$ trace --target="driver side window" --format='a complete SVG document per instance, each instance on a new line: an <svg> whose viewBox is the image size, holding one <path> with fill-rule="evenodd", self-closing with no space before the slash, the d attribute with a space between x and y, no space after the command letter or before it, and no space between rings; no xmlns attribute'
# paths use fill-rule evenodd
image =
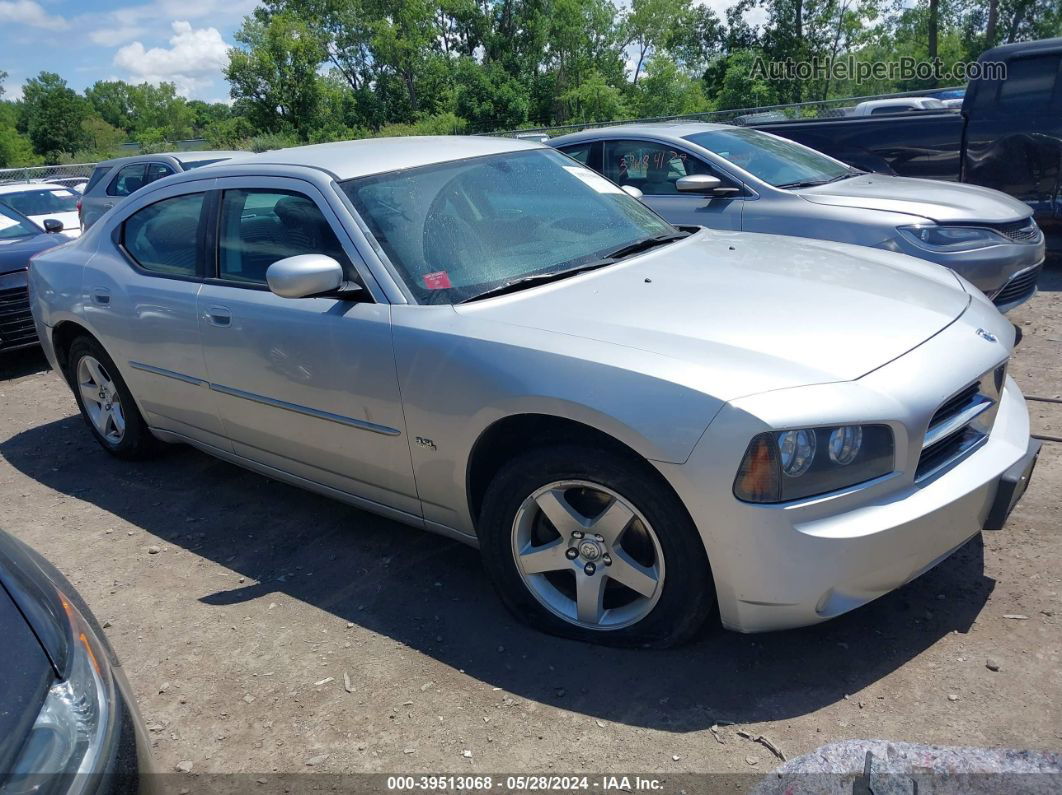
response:
<svg viewBox="0 0 1062 795"><path fill-rule="evenodd" d="M224 191L221 210L218 270L220 279L248 284L266 285L266 268L277 260L304 254L324 254L338 261L349 275L353 268L338 239L321 210L309 197L292 191L260 189L237 189Z"/></svg>
<svg viewBox="0 0 1062 795"><path fill-rule="evenodd" d="M708 164L685 152L666 145L646 141L628 140L604 141L604 175L621 186L630 185L639 188L646 196L673 195L680 194L675 184L678 179L686 175L705 174L717 176Z"/></svg>

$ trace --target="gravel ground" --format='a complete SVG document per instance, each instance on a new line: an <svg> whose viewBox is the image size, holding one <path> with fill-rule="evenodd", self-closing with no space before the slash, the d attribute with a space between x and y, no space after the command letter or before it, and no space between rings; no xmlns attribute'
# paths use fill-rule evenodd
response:
<svg viewBox="0 0 1062 795"><path fill-rule="evenodd" d="M1062 750L1061 662L1062 444L1046 443L1032 486L1002 532L986 533L920 579L867 607L816 628L747 637L716 630L692 646L668 652L615 651L544 637L512 621L490 590L475 551L260 477L183 447L138 465L113 460L97 447L77 416L72 396L36 351L0 358L0 525L37 548L71 578L107 630L137 693L160 771L190 766L195 773L400 772L506 773L639 772L644 773L767 772L780 762L769 746L792 758L830 742L866 737L919 744ZM1062 266L1056 265L1042 279L1043 292L1011 317L1026 334L1011 371L1028 394L1057 398L1062 392ZM1062 437L1062 404L1030 403L1036 432Z"/></svg>

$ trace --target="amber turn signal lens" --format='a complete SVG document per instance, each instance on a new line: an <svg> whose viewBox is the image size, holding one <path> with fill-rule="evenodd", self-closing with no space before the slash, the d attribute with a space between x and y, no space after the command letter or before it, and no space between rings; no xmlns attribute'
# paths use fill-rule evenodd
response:
<svg viewBox="0 0 1062 795"><path fill-rule="evenodd" d="M781 478L777 445L771 433L764 433L755 437L750 443L739 469L734 486L734 494L739 499L750 502L767 503L780 501L781 495Z"/></svg>

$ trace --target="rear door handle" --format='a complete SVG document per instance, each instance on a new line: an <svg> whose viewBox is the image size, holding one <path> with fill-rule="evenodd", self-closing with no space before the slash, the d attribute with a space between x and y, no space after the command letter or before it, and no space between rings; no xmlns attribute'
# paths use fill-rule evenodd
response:
<svg viewBox="0 0 1062 795"><path fill-rule="evenodd" d="M104 305L108 305L110 302L110 293L108 289L104 288L95 288L92 293L92 301L97 304Z"/></svg>
<svg viewBox="0 0 1062 795"><path fill-rule="evenodd" d="M231 312L228 308L220 306L212 306L207 311L206 316L208 320L212 325L220 327L229 327L231 324Z"/></svg>

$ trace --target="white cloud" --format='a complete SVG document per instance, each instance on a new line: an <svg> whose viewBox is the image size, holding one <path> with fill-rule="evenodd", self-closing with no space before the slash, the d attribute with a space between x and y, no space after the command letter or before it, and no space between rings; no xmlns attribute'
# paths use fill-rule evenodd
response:
<svg viewBox="0 0 1062 795"><path fill-rule="evenodd" d="M145 81L153 83L172 82L176 84L178 92L187 96L193 95L199 89L209 86L227 64L229 49L218 30L212 27L195 29L187 20L172 22L173 36L169 39L170 47L153 47L147 50L140 41L135 41L118 49L114 57L115 66L127 70L137 82Z"/></svg>
<svg viewBox="0 0 1062 795"><path fill-rule="evenodd" d="M112 47L134 39L144 34L145 28L135 25L125 25L125 26L102 28L89 33L89 39L94 43L103 46Z"/></svg>
<svg viewBox="0 0 1062 795"><path fill-rule="evenodd" d="M34 27L55 29L65 29L69 27L69 22L60 16L49 15L40 4L32 0L0 0L0 23L7 22L19 23Z"/></svg>

